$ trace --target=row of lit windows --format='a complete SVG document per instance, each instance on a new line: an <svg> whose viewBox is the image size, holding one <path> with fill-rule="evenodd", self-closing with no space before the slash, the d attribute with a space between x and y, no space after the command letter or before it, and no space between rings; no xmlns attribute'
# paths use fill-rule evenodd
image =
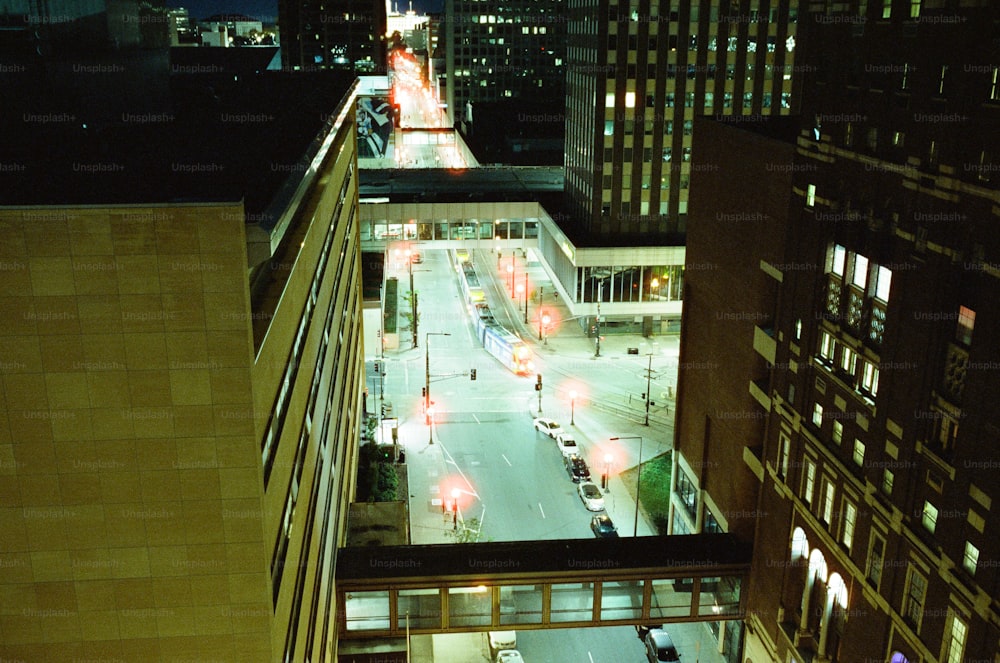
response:
<svg viewBox="0 0 1000 663"><path fill-rule="evenodd" d="M659 17L659 21L665 23L677 23L680 19L680 13L677 9L661 14L658 2L650 2L648 15L641 15L635 6L630 8L620 7L616 4L610 4L608 10L608 17L610 21L627 20L633 22L645 21L649 23L651 18ZM780 14L777 6L772 8L766 13L757 9L751 9L746 19L749 23L755 24L763 22L776 23ZM690 3L688 20L692 23L698 23L700 19L700 6L695 3ZM716 23L720 21L720 10L718 4L714 3L710 8L708 17L709 23ZM791 2L793 6L789 8L788 22L793 23L797 22L798 9L795 2ZM721 16L724 20L728 14L724 11Z"/></svg>

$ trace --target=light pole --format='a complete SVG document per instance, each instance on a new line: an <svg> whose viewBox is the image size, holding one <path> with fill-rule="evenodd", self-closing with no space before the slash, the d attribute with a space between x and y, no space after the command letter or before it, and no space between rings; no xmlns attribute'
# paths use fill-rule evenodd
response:
<svg viewBox="0 0 1000 663"><path fill-rule="evenodd" d="M546 314L542 318L542 325L545 330L545 333L543 337L543 341L546 346L547 344L547 328L551 321L550 316Z"/></svg>
<svg viewBox="0 0 1000 663"><path fill-rule="evenodd" d="M433 411L431 407L430 374L429 367L429 335L435 335L450 336L450 333L436 332L427 332L425 336L425 403L426 421L429 431L429 444L433 444Z"/></svg>
<svg viewBox="0 0 1000 663"><path fill-rule="evenodd" d="M526 268L525 272L524 295L524 323L527 324L528 322L528 274Z"/></svg>
<svg viewBox="0 0 1000 663"><path fill-rule="evenodd" d="M642 458L642 450L643 438L640 436L625 436L623 437L615 437L609 438L613 441L632 439L637 439L640 441L639 452L639 456L637 468L637 481L635 507L634 532L632 536L637 537L637 528L639 509L640 486Z"/></svg>
<svg viewBox="0 0 1000 663"><path fill-rule="evenodd" d="M604 457L605 465L605 471L602 477L602 489L607 490L608 488L611 465L613 458L612 453L606 453Z"/></svg>
<svg viewBox="0 0 1000 663"><path fill-rule="evenodd" d="M603 294L603 279L599 283L599 289L597 305L597 314L595 320L596 342L595 357L600 357L600 305Z"/></svg>
<svg viewBox="0 0 1000 663"><path fill-rule="evenodd" d="M462 492L457 488L452 489L452 493L453 519L453 531L457 531L458 498Z"/></svg>
<svg viewBox="0 0 1000 663"><path fill-rule="evenodd" d="M514 257L512 254L512 264L507 266L507 270L509 277L510 283L510 287L512 298L515 296L514 287L514 275L513 277L514 269Z"/></svg>
<svg viewBox="0 0 1000 663"><path fill-rule="evenodd" d="M525 293L525 286L521 284L517 284L516 289L519 300ZM525 320L527 323L527 319L525 316ZM526 303L526 296L525 298L525 305ZM517 304L520 305L520 302Z"/></svg>
<svg viewBox="0 0 1000 663"><path fill-rule="evenodd" d="M571 407L571 425L575 425L574 419L575 415L575 400L577 396L577 391L570 391Z"/></svg>
<svg viewBox="0 0 1000 663"><path fill-rule="evenodd" d="M649 411L651 396L650 392L651 368L652 352L647 356L649 357L647 372L647 389L646 393L645 416L644 425L649 426Z"/></svg>
<svg viewBox="0 0 1000 663"><path fill-rule="evenodd" d="M406 253L409 275L410 296L411 296L412 335L413 349L418 347L417 294L414 289L413 272L413 257L410 250L407 248Z"/></svg>

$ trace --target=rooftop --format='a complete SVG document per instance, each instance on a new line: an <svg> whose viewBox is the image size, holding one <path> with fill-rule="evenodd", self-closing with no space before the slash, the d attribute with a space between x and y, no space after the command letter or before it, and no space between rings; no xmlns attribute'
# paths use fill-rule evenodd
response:
<svg viewBox="0 0 1000 663"><path fill-rule="evenodd" d="M50 84L47 92L14 98L0 113L0 199L6 205L98 205L244 201L248 213L262 212L288 177L301 176L305 166L300 160L354 81L354 75L336 71L276 72L262 69L268 54L256 49L197 49L217 51L224 60L205 60L206 54L169 64L165 57L155 75L130 61L109 59L92 62L29 62L10 75ZM245 50L253 62L233 62L230 51Z"/></svg>

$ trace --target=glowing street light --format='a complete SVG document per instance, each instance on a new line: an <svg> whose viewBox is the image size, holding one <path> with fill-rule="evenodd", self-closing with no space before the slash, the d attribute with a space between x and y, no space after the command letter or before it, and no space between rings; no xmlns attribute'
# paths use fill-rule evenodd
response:
<svg viewBox="0 0 1000 663"><path fill-rule="evenodd" d="M509 276L510 282L510 287L513 298L514 295L514 279L513 275L514 271L514 267L513 263L515 258L512 255L512 264L507 266L507 271Z"/></svg>
<svg viewBox="0 0 1000 663"><path fill-rule="evenodd" d="M605 466L605 470L602 476L602 489L607 490L608 487L611 464L613 460L613 457L611 453L606 453L604 457Z"/></svg>
<svg viewBox="0 0 1000 663"><path fill-rule="evenodd" d="M542 316L540 330L540 337L543 341L546 346L547 344L547 330L551 320L550 315L546 314ZM546 330L544 336L542 336L542 329Z"/></svg>
<svg viewBox="0 0 1000 663"><path fill-rule="evenodd" d="M575 425L574 419L575 413L575 402L577 395L577 391L571 391L569 395L570 395L571 405L571 425Z"/></svg>

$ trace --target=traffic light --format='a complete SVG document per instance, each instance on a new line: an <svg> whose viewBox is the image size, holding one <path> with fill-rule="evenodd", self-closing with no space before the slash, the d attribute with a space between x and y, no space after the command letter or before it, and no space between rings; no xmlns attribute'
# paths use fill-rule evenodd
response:
<svg viewBox="0 0 1000 663"><path fill-rule="evenodd" d="M374 365L374 373L376 374L380 374L381 372L381 362L375 360Z"/></svg>
<svg viewBox="0 0 1000 663"><path fill-rule="evenodd" d="M537 391L541 391L542 389L542 375L538 373L537 377L537 381L535 386L535 390Z"/></svg>
<svg viewBox="0 0 1000 663"><path fill-rule="evenodd" d="M472 368L474 369L471 369L470 374L471 380L474 381L476 380L476 369Z"/></svg>
<svg viewBox="0 0 1000 663"><path fill-rule="evenodd" d="M383 403L383 405L381 405L381 416L384 418L386 415L386 407Z"/></svg>
<svg viewBox="0 0 1000 663"><path fill-rule="evenodd" d="M422 387L422 398L426 399L427 395L427 390L426 386L424 387Z"/></svg>

